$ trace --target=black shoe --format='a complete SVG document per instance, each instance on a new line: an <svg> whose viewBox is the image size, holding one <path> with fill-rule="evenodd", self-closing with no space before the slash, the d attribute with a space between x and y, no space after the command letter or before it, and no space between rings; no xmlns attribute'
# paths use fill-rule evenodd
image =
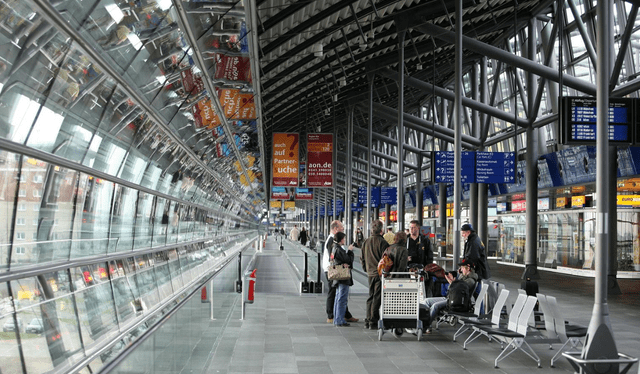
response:
<svg viewBox="0 0 640 374"><path fill-rule="evenodd" d="M348 323L345 323L337 325L339 327L347 327L351 325Z"/></svg>
<svg viewBox="0 0 640 374"><path fill-rule="evenodd" d="M364 329L369 329L370 325L369 322L365 322L364 327Z"/></svg>

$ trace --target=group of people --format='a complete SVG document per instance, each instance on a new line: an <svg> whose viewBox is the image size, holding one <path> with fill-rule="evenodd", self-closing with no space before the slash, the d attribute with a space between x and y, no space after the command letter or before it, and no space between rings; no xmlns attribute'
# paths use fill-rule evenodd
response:
<svg viewBox="0 0 640 374"><path fill-rule="evenodd" d="M298 231L297 225L294 225L293 229L291 229L290 234L290 239L294 241L300 241L303 246L305 246L309 238L308 233L308 232L304 226L299 230Z"/></svg>
<svg viewBox="0 0 640 374"><path fill-rule="evenodd" d="M410 222L408 233L402 230L395 233L390 230L383 236L383 223L379 220L374 220L371 224L371 236L362 242L360 259L363 269L368 276L369 294L366 304L366 315L364 329L379 329L382 284L377 265L385 252L394 260L391 272L405 272L408 268L418 265L425 266L432 263L434 259L431 241L425 236L420 234L420 223L416 219ZM332 261L334 266L353 267L354 256L353 249L358 240L349 246L345 245L346 237L343 224L338 220L331 222L329 235L325 243L323 257L323 268L329 284L329 288L326 305L327 322L339 326L349 326L351 322L359 322L349 311L347 303L349 288L353 283L353 279L334 281L328 280L328 271ZM459 263L458 273L446 273L446 280L450 284L457 280L461 280L469 286L472 294L477 281L481 279L488 279L490 275L484 245L470 224L464 224L461 229L461 234L466 241L464 247L463 258ZM432 320L446 304L447 297L439 297L427 298L426 305ZM392 235L394 240L388 240ZM430 333L430 327L425 331Z"/></svg>

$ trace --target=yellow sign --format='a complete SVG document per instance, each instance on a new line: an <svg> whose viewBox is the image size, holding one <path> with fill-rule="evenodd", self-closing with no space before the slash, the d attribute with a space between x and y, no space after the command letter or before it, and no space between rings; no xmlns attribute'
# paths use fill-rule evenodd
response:
<svg viewBox="0 0 640 374"><path fill-rule="evenodd" d="M280 209L282 205L280 200L270 200L270 207L276 209Z"/></svg>
<svg viewBox="0 0 640 374"><path fill-rule="evenodd" d="M295 201L284 201L284 209L286 210L295 211Z"/></svg>
<svg viewBox="0 0 640 374"><path fill-rule="evenodd" d="M565 208L567 204L567 198L565 197L559 197L557 198L556 199L556 208Z"/></svg>
<svg viewBox="0 0 640 374"><path fill-rule="evenodd" d="M572 196L571 201L571 207L584 207L585 203L585 196Z"/></svg>
<svg viewBox="0 0 640 374"><path fill-rule="evenodd" d="M620 206L640 206L640 195L617 195L617 205Z"/></svg>

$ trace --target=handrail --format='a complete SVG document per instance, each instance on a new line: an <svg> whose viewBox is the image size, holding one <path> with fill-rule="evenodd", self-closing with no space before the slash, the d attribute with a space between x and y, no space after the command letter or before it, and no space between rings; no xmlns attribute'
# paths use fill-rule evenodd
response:
<svg viewBox="0 0 640 374"><path fill-rule="evenodd" d="M164 325L170 317L174 314L197 293L200 292L201 287L207 283L234 260L235 256L226 256L224 261L214 268L213 272L208 275L202 276L183 287L183 290L187 290L192 287L194 288L186 294L182 292L176 294L157 305L142 318L138 321L116 336L111 338L111 340L71 367L60 368L53 373L63 373L74 374L78 373L86 367L91 362L113 346L121 339L145 322L155 316L157 312L181 297L183 298L150 328L140 335L136 340L105 366L100 369L100 373L108 373L112 370L151 335L151 334ZM238 251L240 253L250 247L255 237L244 243Z"/></svg>

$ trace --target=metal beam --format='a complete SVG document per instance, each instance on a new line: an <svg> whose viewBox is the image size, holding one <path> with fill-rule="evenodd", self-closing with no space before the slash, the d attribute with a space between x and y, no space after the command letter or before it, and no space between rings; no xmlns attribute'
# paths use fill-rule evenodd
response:
<svg viewBox="0 0 640 374"><path fill-rule="evenodd" d="M489 115L509 123L514 123L514 119L513 114L505 112L497 108L471 99L463 96L462 99L462 105L469 108ZM405 83L410 86L424 91L427 93L433 93L437 96L441 97L453 102L455 99L455 93L451 91L420 80L409 76L405 76ZM398 73L389 69L383 69L376 72L381 75L394 80L398 80ZM470 143L476 142L480 145L479 140L464 135L464 140ZM525 121L519 119L516 123L518 126L525 127L529 124ZM444 127L444 133L453 135L453 130Z"/></svg>
<svg viewBox="0 0 640 374"><path fill-rule="evenodd" d="M469 50L494 59L502 61L508 64L532 73L555 82L560 82L560 76L558 71L549 67L541 65L524 58L511 54L506 51L492 46L469 37L462 36L462 42L465 49ZM415 27L415 29L426 34L449 43L454 44L455 40L455 33L441 27L429 23L425 23ZM586 94L595 96L597 91L597 86L578 78L564 74L562 78L564 85Z"/></svg>

